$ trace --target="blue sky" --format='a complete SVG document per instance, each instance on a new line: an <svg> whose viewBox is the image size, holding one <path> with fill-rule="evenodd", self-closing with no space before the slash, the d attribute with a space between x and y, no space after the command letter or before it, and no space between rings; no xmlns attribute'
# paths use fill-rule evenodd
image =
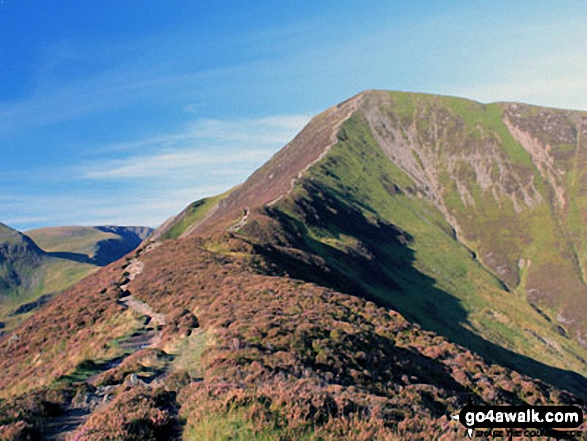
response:
<svg viewBox="0 0 587 441"><path fill-rule="evenodd" d="M73 1L3 0L0 11L0 221L22 230L51 225L141 224L155 226L196 199L223 191L241 182L299 131L312 115L365 89L392 89L464 96L486 102L504 100L587 110L587 11L583 2L515 1L362 1L332 0L283 2L269 1L115 1L85 2Z"/></svg>

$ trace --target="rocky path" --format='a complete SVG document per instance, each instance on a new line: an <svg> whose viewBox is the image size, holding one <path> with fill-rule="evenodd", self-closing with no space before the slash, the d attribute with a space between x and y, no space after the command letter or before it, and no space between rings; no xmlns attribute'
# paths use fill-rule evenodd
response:
<svg viewBox="0 0 587 441"><path fill-rule="evenodd" d="M147 324L163 325L166 323L164 315L156 312L146 303L141 301L137 299L131 295L128 295L120 300L120 303L126 305L127 307L140 314L148 316L152 320Z"/></svg>
<svg viewBox="0 0 587 441"><path fill-rule="evenodd" d="M242 217L237 224L236 224L229 228L229 232L230 231L236 232L246 225L250 212L249 208L244 208L244 213Z"/></svg>
<svg viewBox="0 0 587 441"><path fill-rule="evenodd" d="M131 281L143 272L144 264L136 258L129 261L125 269L126 277L123 284L120 285L120 289L124 296L118 301L119 304L136 312L139 314L147 317L145 324L148 328L147 332L139 335L133 335L124 342L120 342L122 346L129 350L136 350L155 346L161 341L161 333L160 329L166 322L164 315L156 312L146 303L135 298L127 288Z"/></svg>
<svg viewBox="0 0 587 441"><path fill-rule="evenodd" d="M44 427L43 432L42 440L47 441L66 441L69 434L75 430L78 427L85 423L90 414L89 410L79 409L71 409L57 417L50 419Z"/></svg>
<svg viewBox="0 0 587 441"><path fill-rule="evenodd" d="M128 284L143 272L144 264L138 258L140 252L124 266L121 278L124 282L119 285L120 291L120 297L117 302L124 307L132 310L143 316L147 317L141 330L136 331L135 333L119 342L120 347L126 351L127 355L118 358L109 363L104 363L99 372L88 378L86 382L90 383L104 372L116 367L129 355L141 349L157 346L161 340L161 328L167 323L164 315L153 310L150 305L135 298L128 290ZM43 428L41 440L48 441L67 441L75 430L85 423L90 416L95 410L108 403L110 394L109 390L117 386L108 386L106 387L99 387L97 392L88 398L87 402L81 405L68 407L61 415L47 420ZM145 249L146 252L157 246ZM129 384L133 384L132 380Z"/></svg>
<svg viewBox="0 0 587 441"><path fill-rule="evenodd" d="M120 303L142 315L145 315L149 317L151 322L157 325L165 325L165 318L163 314L157 313L146 303L139 300L132 296L132 294L127 290L129 283L144 271L144 264L136 258L134 258L127 263L125 270L126 277L124 281L120 286L120 289L125 295L121 298ZM150 250L148 247L146 251Z"/></svg>

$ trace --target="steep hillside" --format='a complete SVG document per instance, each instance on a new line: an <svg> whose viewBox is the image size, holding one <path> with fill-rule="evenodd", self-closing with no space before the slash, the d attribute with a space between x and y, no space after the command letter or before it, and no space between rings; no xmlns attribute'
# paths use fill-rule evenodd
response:
<svg viewBox="0 0 587 441"><path fill-rule="evenodd" d="M31 239L19 232L5 225L0 223L0 336L19 322L11 315L23 304L27 302L30 297L40 297L40 289L44 276L43 268L49 258Z"/></svg>
<svg viewBox="0 0 587 441"><path fill-rule="evenodd" d="M11 228L1 223L0 224L0 298L11 295L15 295L36 285L37 281L33 274L35 270L41 266L45 257L43 252L30 238Z"/></svg>
<svg viewBox="0 0 587 441"><path fill-rule="evenodd" d="M162 228L143 248L87 277L0 339L0 434L48 433L80 439L243 439L282 440L453 439L463 433L459 424L446 418L468 402L500 404L578 403L582 407L587 396L585 332L587 320L583 275L585 257L582 177L583 128L587 114L515 104L481 104L458 98L368 90L315 117L302 132L240 186L227 195L196 202Z"/></svg>
<svg viewBox="0 0 587 441"><path fill-rule="evenodd" d="M196 229L201 233L236 224L246 208L252 213L239 233L253 241L289 274L344 291L360 289L363 296L374 298L423 325L504 363L512 360L511 354L494 350L493 344L545 363L585 373L584 329L587 309L582 306L587 299L582 274L584 216L578 189L582 149L581 128L587 114L515 104L481 104L457 98L395 92L371 91L359 95L315 118L295 139L224 201L222 206ZM269 188L281 187L281 195L266 196L259 188L265 183ZM574 186L563 186L561 175Z"/></svg>

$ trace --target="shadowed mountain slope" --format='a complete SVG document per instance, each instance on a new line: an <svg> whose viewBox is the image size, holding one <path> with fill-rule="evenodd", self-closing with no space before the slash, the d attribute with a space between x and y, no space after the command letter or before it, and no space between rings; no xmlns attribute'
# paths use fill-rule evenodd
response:
<svg viewBox="0 0 587 441"><path fill-rule="evenodd" d="M0 223L0 297L12 294L17 294L21 291L29 289L35 285L34 271L41 266L45 257L43 252L30 238L15 230L5 225Z"/></svg>

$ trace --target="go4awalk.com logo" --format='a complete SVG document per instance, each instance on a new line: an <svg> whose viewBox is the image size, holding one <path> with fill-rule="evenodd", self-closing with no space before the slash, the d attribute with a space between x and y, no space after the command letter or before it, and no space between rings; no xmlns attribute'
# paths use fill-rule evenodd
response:
<svg viewBox="0 0 587 441"><path fill-rule="evenodd" d="M575 430L583 423L583 412L578 406L481 406L467 405L460 412L452 417L466 427L469 438L480 436L486 438L509 437L551 437L555 439L571 439L581 435L582 431Z"/></svg>

